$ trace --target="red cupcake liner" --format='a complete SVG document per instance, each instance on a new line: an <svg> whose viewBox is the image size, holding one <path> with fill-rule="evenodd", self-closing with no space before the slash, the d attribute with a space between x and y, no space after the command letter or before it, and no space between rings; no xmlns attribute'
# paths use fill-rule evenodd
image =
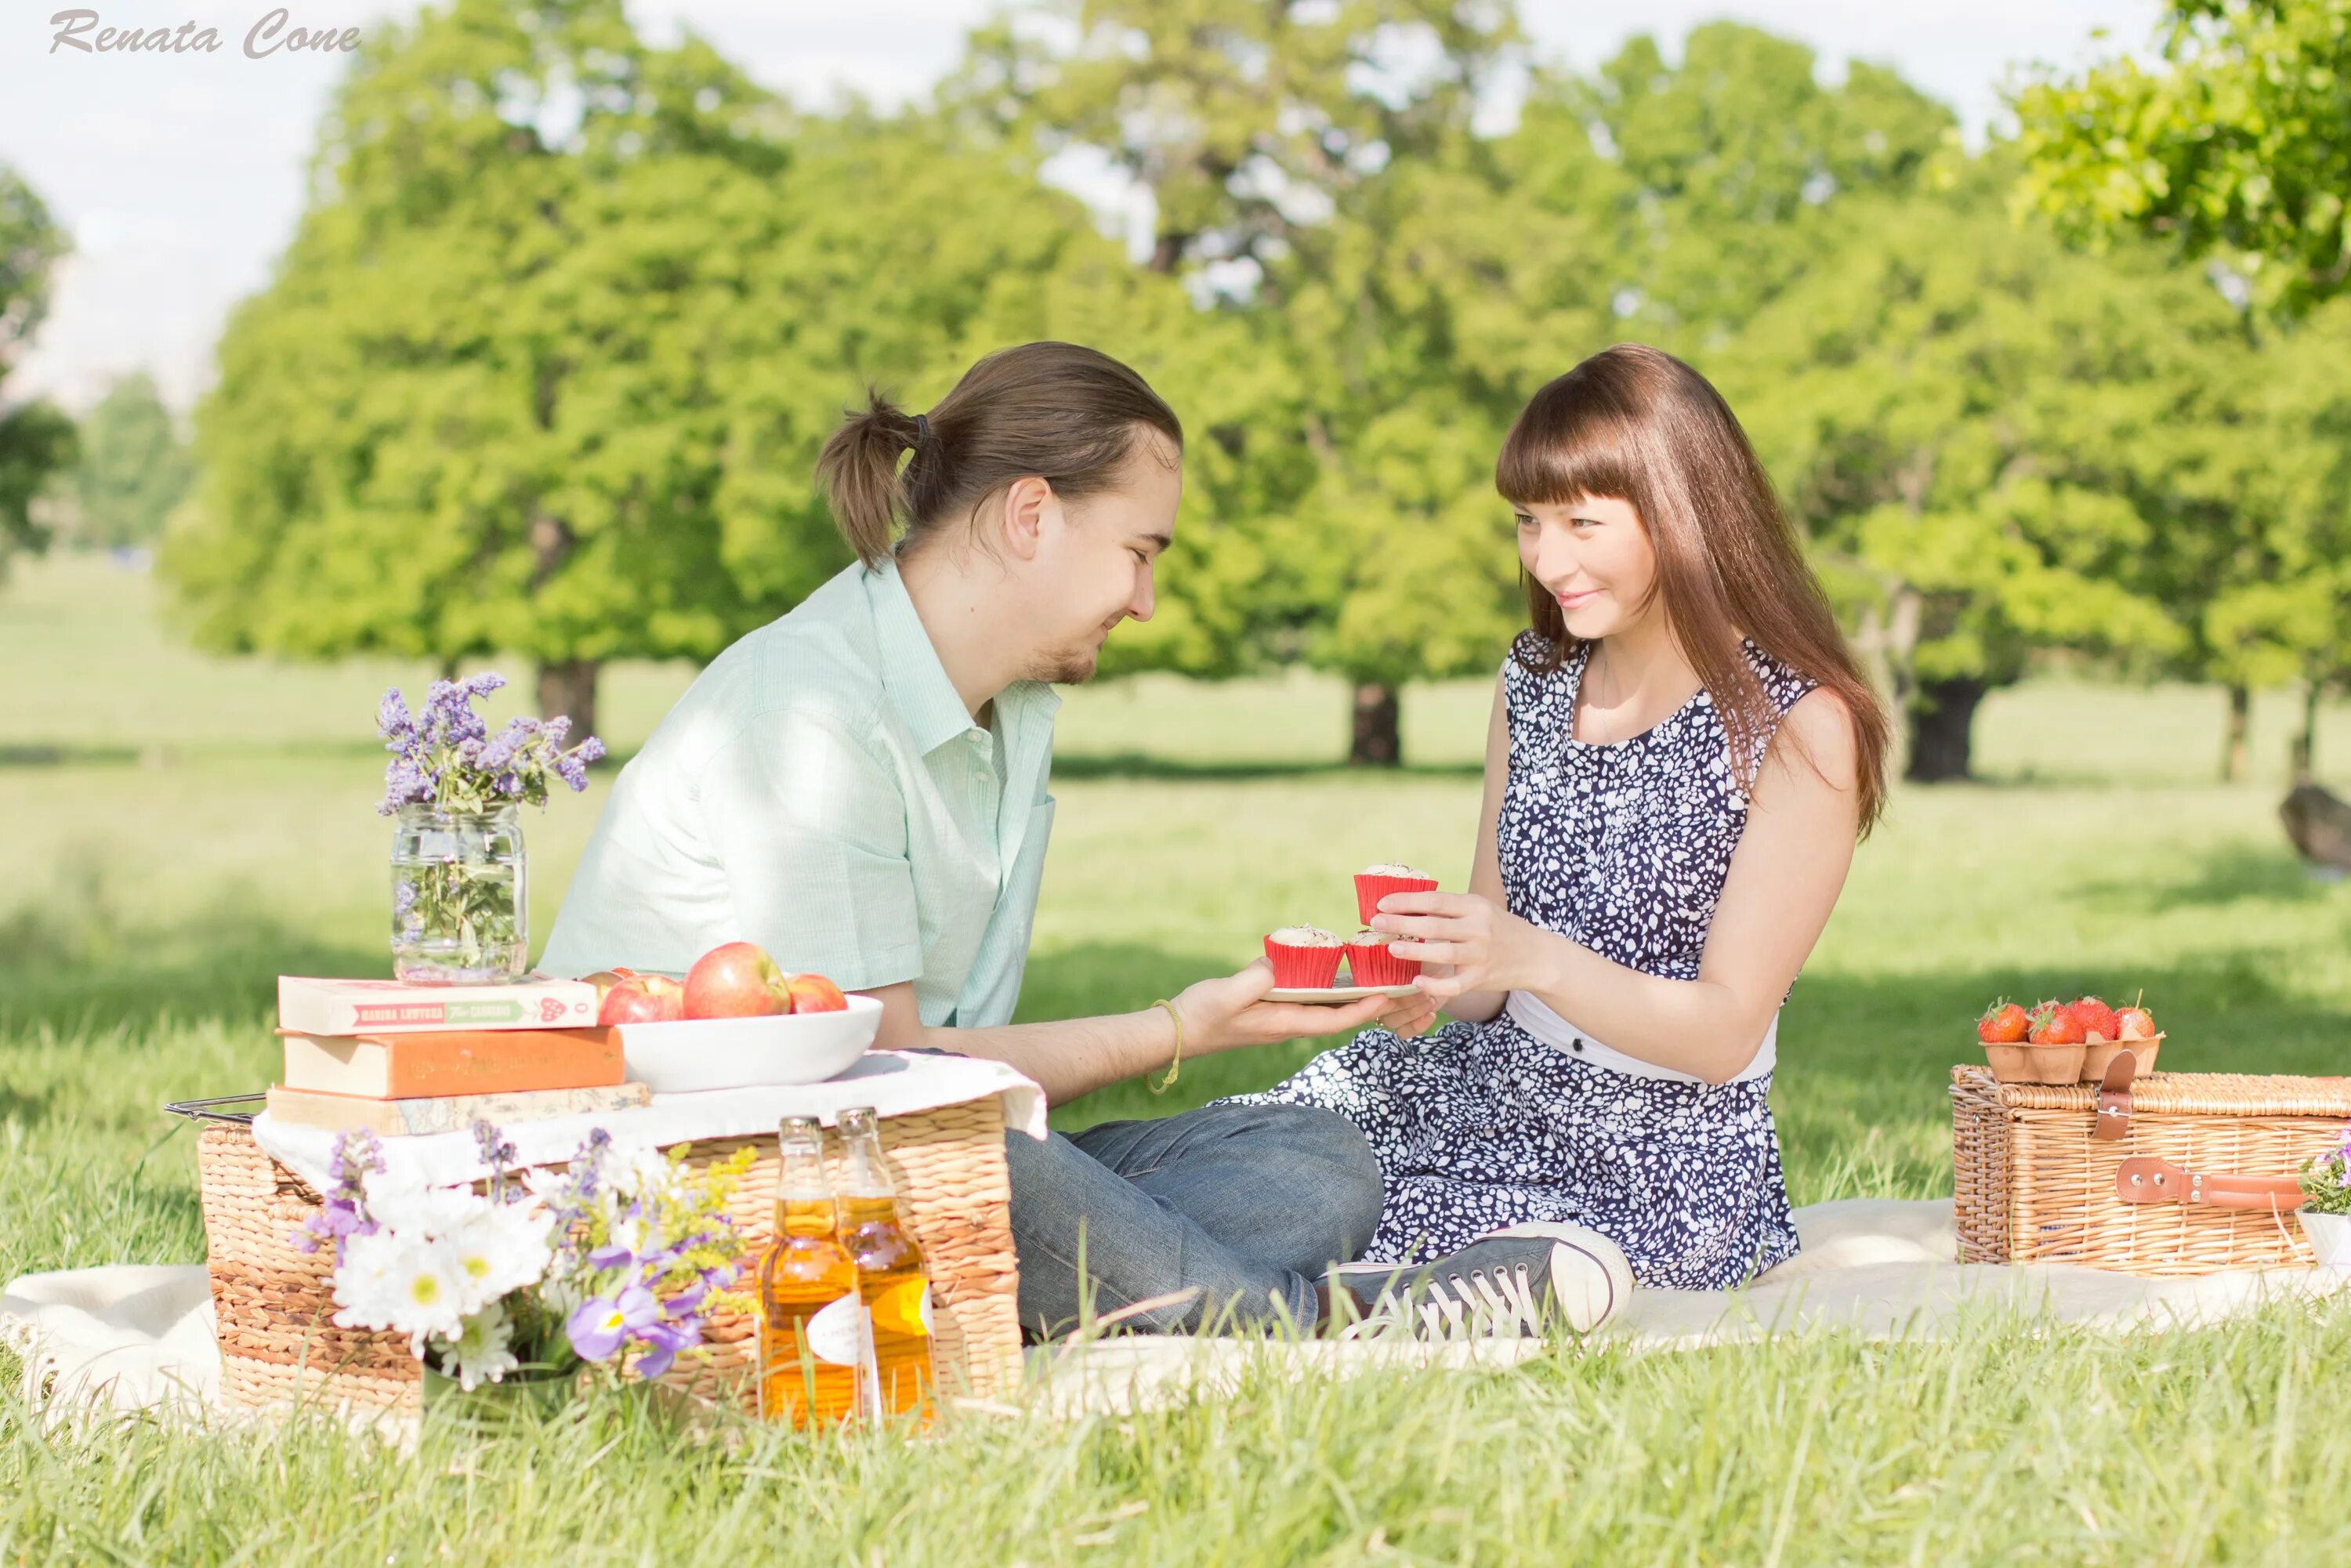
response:
<svg viewBox="0 0 2351 1568"><path fill-rule="evenodd" d="M1346 950L1353 984L1359 987L1377 987L1411 984L1422 971L1421 960L1400 958L1389 953L1387 940L1376 943L1347 944Z"/></svg>
<svg viewBox="0 0 2351 1568"><path fill-rule="evenodd" d="M1357 873L1353 879L1358 902L1360 924L1367 926L1377 911L1380 900L1393 893L1437 891L1440 883L1435 878L1413 878Z"/></svg>
<svg viewBox="0 0 2351 1568"><path fill-rule="evenodd" d="M1333 985L1340 961L1345 950L1342 946L1296 946L1278 944L1269 936L1264 941L1264 950L1274 969L1274 986L1284 988L1330 988Z"/></svg>

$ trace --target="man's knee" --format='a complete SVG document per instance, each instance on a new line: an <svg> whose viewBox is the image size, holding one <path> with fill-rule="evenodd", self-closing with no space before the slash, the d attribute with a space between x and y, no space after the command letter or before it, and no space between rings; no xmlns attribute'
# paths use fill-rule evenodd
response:
<svg viewBox="0 0 2351 1568"><path fill-rule="evenodd" d="M1384 1202L1384 1178L1379 1162L1364 1133L1343 1115L1317 1106L1269 1106L1268 1110L1285 1112L1280 1129L1283 1144L1316 1168L1324 1203L1343 1235L1357 1251L1368 1242L1377 1224Z"/></svg>

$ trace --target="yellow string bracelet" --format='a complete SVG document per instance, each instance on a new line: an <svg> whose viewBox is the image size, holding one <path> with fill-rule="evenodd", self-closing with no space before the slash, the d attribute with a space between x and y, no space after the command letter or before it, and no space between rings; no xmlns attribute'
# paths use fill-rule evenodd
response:
<svg viewBox="0 0 2351 1568"><path fill-rule="evenodd" d="M1155 1001L1154 1005L1165 1009L1174 1024L1175 1031L1175 1051L1166 1073L1161 1082L1151 1084L1146 1074L1146 1084L1154 1094L1162 1093L1176 1081L1180 1069L1183 1043L1183 1033L1180 1015L1171 1001L1162 998Z"/></svg>

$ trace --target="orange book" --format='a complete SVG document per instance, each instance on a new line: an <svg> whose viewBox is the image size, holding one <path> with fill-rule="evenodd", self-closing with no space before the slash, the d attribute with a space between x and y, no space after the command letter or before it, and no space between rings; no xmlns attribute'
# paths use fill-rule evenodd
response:
<svg viewBox="0 0 2351 1568"><path fill-rule="evenodd" d="M407 1035L317 1036L280 1030L284 1048L283 1085L287 1088L390 1100L607 1087L624 1082L622 1050L618 1031L607 1029L449 1031Z"/></svg>

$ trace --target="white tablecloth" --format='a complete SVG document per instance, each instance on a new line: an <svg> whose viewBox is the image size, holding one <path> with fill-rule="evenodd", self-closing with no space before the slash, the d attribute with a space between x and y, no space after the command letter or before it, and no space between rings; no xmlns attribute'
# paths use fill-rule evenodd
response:
<svg viewBox="0 0 2351 1568"><path fill-rule="evenodd" d="M832 1125L842 1109L866 1104L886 1118L998 1095L1007 1126L1041 1140L1047 1135L1047 1107L1041 1087L1005 1064L980 1059L924 1052L873 1051L840 1077L819 1083L657 1095L645 1106L516 1123L501 1128L523 1166L569 1161L592 1129L601 1126L624 1145L656 1145L773 1132L784 1116L809 1114ZM382 1138L388 1174L437 1186L474 1181L488 1174L470 1131ZM321 1129L281 1124L264 1112L251 1127L259 1146L318 1190L328 1188L335 1134Z"/></svg>

